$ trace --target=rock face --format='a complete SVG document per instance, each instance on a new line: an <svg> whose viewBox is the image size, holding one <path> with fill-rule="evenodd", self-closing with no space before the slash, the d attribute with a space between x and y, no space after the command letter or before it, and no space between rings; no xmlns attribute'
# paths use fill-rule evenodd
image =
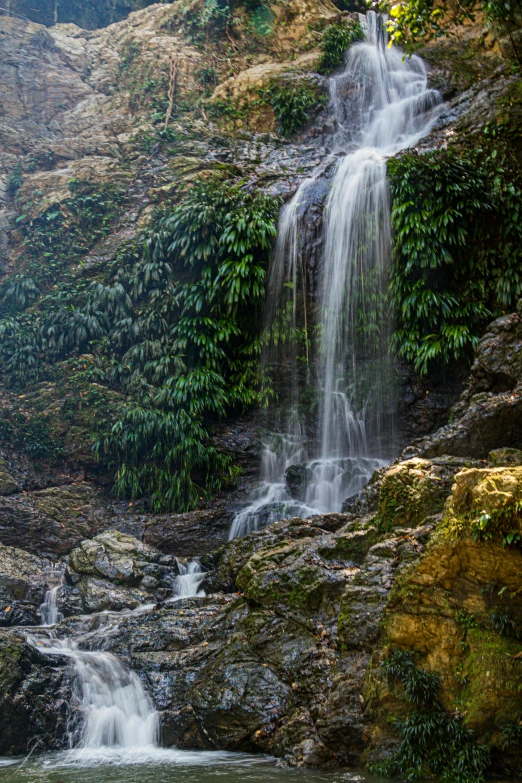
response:
<svg viewBox="0 0 522 783"><path fill-rule="evenodd" d="M48 26L66 23L71 23L83 28L88 29L103 27L123 19L131 12L151 5L155 0L89 0L79 3L73 0L40 0L37 4L31 0L11 0L7 4L13 16L19 16L40 24Z"/></svg>
<svg viewBox="0 0 522 783"><path fill-rule="evenodd" d="M0 626L33 625L38 625L40 621L39 607L43 600L44 594L47 588L47 579L52 569L52 563L45 559L36 557L23 550L12 547L0 545Z"/></svg>
<svg viewBox="0 0 522 783"><path fill-rule="evenodd" d="M36 738L40 739L39 747L56 748L62 747L66 739L66 687L64 683L64 670L59 661L52 661L27 644L21 634L0 629L0 755L27 753L36 748Z"/></svg>
<svg viewBox="0 0 522 783"><path fill-rule="evenodd" d="M489 325L487 332L479 343L472 368L470 381L460 400L451 413L452 422L432 435L414 442L405 453L416 453L420 456L431 458L446 454L484 459L490 451L502 447L519 447L522 442L522 322L520 314L516 313L498 319Z"/></svg>
<svg viewBox="0 0 522 783"><path fill-rule="evenodd" d="M32 493L12 494L8 497L0 497L0 542L7 545L22 547L30 552L42 554L51 557L58 557L67 553L82 540L106 528L110 523L110 515L104 506L100 492L87 482L59 487L53 487Z"/></svg>

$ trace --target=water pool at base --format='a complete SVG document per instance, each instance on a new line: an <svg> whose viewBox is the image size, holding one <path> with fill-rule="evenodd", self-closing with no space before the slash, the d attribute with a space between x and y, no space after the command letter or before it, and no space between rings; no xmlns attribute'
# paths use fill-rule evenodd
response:
<svg viewBox="0 0 522 783"><path fill-rule="evenodd" d="M94 755L85 750L34 756L28 759L0 759L0 781L7 783L281 783L364 783L383 783L383 779L358 770L319 771L290 768L278 765L275 760L267 757L223 752L180 751L152 748L149 754L140 749L138 754L123 752L120 756L112 749L105 755L97 751Z"/></svg>

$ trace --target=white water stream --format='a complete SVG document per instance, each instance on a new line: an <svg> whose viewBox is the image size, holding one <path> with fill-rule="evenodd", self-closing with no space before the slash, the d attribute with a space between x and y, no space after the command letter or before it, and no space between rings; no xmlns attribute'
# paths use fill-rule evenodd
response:
<svg viewBox="0 0 522 783"><path fill-rule="evenodd" d="M177 762L183 760L184 755L177 751L168 751L159 747L159 716L139 677L114 655L102 650L84 650L83 646L103 647L105 641L119 633L119 625L122 617L141 614L154 608L153 604L141 605L137 609L118 612L101 612L94 616L86 616L74 638L57 638L52 628L63 619L57 600L63 577L63 571L54 571L46 578L49 586L40 609L42 628L51 629L42 634L34 632L27 637L30 643L45 654L64 656L71 661L71 697L68 707L67 727L70 751L61 760L62 764L84 765L104 763L147 763L151 761ZM177 561L179 574L174 585L174 600L205 595L199 588L205 575L198 558Z"/></svg>
<svg viewBox="0 0 522 783"><path fill-rule="evenodd" d="M309 191L333 165L334 173L324 209L324 249L318 283L317 320L316 397L318 401L318 434L312 444L307 442L302 415L298 412L303 393L303 380L294 355L289 409L284 434L266 439L262 461L261 482L248 505L233 520L229 538L245 534L281 518L340 511L343 500L361 490L376 468L385 464L394 456L393 433L394 381L389 355L390 319L387 304L388 277L391 248L390 206L386 159L413 146L432 129L442 103L439 94L428 87L425 65L419 57L404 58L400 49L387 47L386 18L371 11L362 20L366 38L349 49L345 70L330 80L330 113L334 130L327 142L331 155L319 166L313 176L304 181L282 213L268 287L268 326L285 303L292 308L291 328L295 328L300 295L302 308L306 306L305 273L302 255L303 216ZM284 481L287 467L302 463L306 485L299 501L293 500ZM305 314L303 327L308 338L309 317Z"/></svg>
<svg viewBox="0 0 522 783"><path fill-rule="evenodd" d="M199 589L204 577L204 573L198 558L184 560L176 558L179 573L175 580L174 589L174 600L178 600L191 597L205 596L205 591Z"/></svg>

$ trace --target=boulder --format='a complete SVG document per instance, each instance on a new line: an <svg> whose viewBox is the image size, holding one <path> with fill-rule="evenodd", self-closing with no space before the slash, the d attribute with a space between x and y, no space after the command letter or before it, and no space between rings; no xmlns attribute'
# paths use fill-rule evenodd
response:
<svg viewBox="0 0 522 783"><path fill-rule="evenodd" d="M490 464L494 467L522 466L522 451L514 448L499 448L491 451L488 456Z"/></svg>
<svg viewBox="0 0 522 783"><path fill-rule="evenodd" d="M6 461L0 457L0 496L8 496L17 493L20 489L18 484L9 471Z"/></svg>
<svg viewBox="0 0 522 783"><path fill-rule="evenodd" d="M307 465L292 465L285 471L285 481L288 492L292 498L301 501L306 501L306 490L311 481L313 476L312 471Z"/></svg>
<svg viewBox="0 0 522 783"><path fill-rule="evenodd" d="M162 514L143 517L143 541L165 553L173 554L180 557L194 557L213 551L227 541L230 527L234 514L225 504L218 503L209 509L200 509L180 514Z"/></svg>
<svg viewBox="0 0 522 783"><path fill-rule="evenodd" d="M164 555L133 537L114 530L107 530L90 540L83 541L80 546L71 552L65 577L66 583L58 592L58 603L65 616L109 610L134 609L140 605L153 601L164 600L172 596L175 579L178 573L177 563L174 558Z"/></svg>
<svg viewBox="0 0 522 783"><path fill-rule="evenodd" d="M20 549L0 545L0 626L33 625L40 625L40 617L39 608L48 587L47 583L52 571L52 562L32 555Z"/></svg>
<svg viewBox="0 0 522 783"><path fill-rule="evenodd" d="M0 755L25 755L37 747L39 751L56 749L64 746L67 741L66 710L68 692L65 678L64 661L55 660L41 654L27 643L21 634L0 629Z"/></svg>

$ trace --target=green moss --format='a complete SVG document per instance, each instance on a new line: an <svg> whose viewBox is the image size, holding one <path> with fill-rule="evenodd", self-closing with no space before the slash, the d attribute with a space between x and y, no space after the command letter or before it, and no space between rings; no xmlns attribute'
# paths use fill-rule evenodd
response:
<svg viewBox="0 0 522 783"><path fill-rule="evenodd" d="M381 537L376 528L371 527L362 531L355 531L343 536L337 536L334 540L333 546L329 547L322 547L318 549L319 555L326 560L333 560L350 561L358 564L362 563L370 548L379 541Z"/></svg>
<svg viewBox="0 0 522 783"><path fill-rule="evenodd" d="M470 628L466 635L468 651L463 661L463 671L466 675L467 684L460 695L460 702L466 715L466 723L471 727L487 728L491 731L500 730L503 722L513 720L520 711L522 695L522 663L514 657L520 653L520 643L495 632L481 628Z"/></svg>

